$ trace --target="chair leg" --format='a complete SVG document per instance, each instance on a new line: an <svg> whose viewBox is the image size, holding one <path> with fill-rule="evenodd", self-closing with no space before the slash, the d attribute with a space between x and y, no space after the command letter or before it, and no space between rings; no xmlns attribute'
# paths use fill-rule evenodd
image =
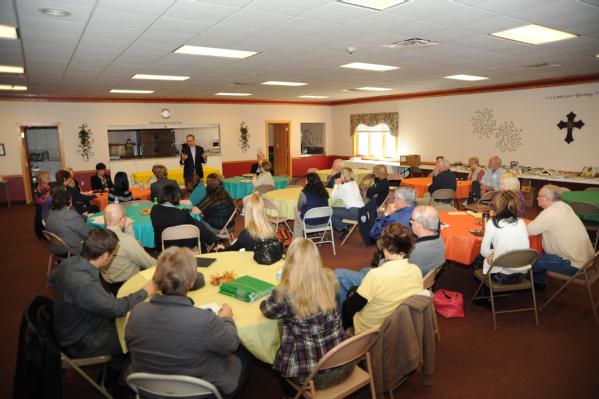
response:
<svg viewBox="0 0 599 399"><path fill-rule="evenodd" d="M591 284L589 280L587 273L585 269L585 280L587 291L588 292L591 304L591 308L596 324L599 325L599 319L596 311L596 307L593 296Z"/></svg>
<svg viewBox="0 0 599 399"><path fill-rule="evenodd" d="M480 291L484 283L484 279L483 281L481 281L478 287L473 296L471 301L474 302L474 300L478 299L477 295Z"/></svg>
<svg viewBox="0 0 599 399"><path fill-rule="evenodd" d="M562 292L563 292L572 281L572 279L571 279L566 282L564 282L552 296L539 308L539 311L541 311L554 299Z"/></svg>
<svg viewBox="0 0 599 399"><path fill-rule="evenodd" d="M341 246L343 246L346 241L351 235L354 231L357 225L352 225L352 226L349 231L345 237L342 241L340 245Z"/></svg>
<svg viewBox="0 0 599 399"><path fill-rule="evenodd" d="M532 267L529 271L530 274L531 288L533 303L535 319L535 322L536 326L539 326L538 310L537 306L535 289L534 288L534 280L533 276Z"/></svg>
<svg viewBox="0 0 599 399"><path fill-rule="evenodd" d="M52 254L49 255L47 271L47 275L48 277L51 271L52 267L52 266L54 262L53 258L54 258Z"/></svg>
<svg viewBox="0 0 599 399"><path fill-rule="evenodd" d="M376 393L373 375L372 365L370 353L368 351L366 354L366 360L367 370L369 374L370 379L370 383L371 399L376 399ZM391 390L391 398L393 398L393 395Z"/></svg>
<svg viewBox="0 0 599 399"><path fill-rule="evenodd" d="M438 322L438 318L435 310L434 309L434 304L433 306L433 314L434 332L434 336L436 336L438 342L441 342L440 336L440 332Z"/></svg>
<svg viewBox="0 0 599 399"><path fill-rule="evenodd" d="M66 356L62 356L62 359L68 363L70 367L71 367L82 377L99 392L107 399L113 399L111 395L108 393L104 387L99 385L86 373L70 359Z"/></svg>
<svg viewBox="0 0 599 399"><path fill-rule="evenodd" d="M497 330L496 321L495 305L494 301L494 297L490 272L488 278L489 282L488 287L490 292L489 297L491 302L492 312L493 326L495 331Z"/></svg>
<svg viewBox="0 0 599 399"><path fill-rule="evenodd" d="M334 234L332 226L331 227L330 229L331 241L334 255L336 256L336 250L335 245Z"/></svg>

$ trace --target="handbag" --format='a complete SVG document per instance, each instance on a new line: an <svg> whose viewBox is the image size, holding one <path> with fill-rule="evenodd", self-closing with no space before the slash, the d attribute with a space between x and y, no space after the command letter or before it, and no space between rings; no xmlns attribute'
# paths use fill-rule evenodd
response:
<svg viewBox="0 0 599 399"><path fill-rule="evenodd" d="M433 301L436 312L446 318L460 318L464 317L464 302L462 293L443 289L441 289L434 292Z"/></svg>
<svg viewBox="0 0 599 399"><path fill-rule="evenodd" d="M270 238L258 241L255 245L254 250L254 259L257 263L265 265L270 265L280 260L284 257L285 251L283 243L279 240L275 238Z"/></svg>

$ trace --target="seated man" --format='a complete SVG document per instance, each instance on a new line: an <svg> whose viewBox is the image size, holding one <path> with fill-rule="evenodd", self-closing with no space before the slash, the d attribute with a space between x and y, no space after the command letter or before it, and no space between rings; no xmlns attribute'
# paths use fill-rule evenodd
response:
<svg viewBox="0 0 599 399"><path fill-rule="evenodd" d="M342 165L343 161L342 159L335 159L332 165L331 170L331 174L327 183L327 188L333 188L335 184L335 181L341 177L341 171L343 167Z"/></svg>
<svg viewBox="0 0 599 399"><path fill-rule="evenodd" d="M153 279L162 293L134 308L130 315L125 332L125 337L131 356L131 365L128 372L141 372L183 375L201 378L215 385L224 398L243 398L251 364L250 356L240 343L231 307L224 303L216 315L212 310L195 307L193 302L187 295L193 286L197 276L196 261L191 251L187 248L171 247L162 252L158 258L156 270Z"/></svg>
<svg viewBox="0 0 599 399"><path fill-rule="evenodd" d="M450 163L447 159L442 158L437 161L436 168L438 173L432 177L432 184L428 188L429 195L437 190L442 189L450 189L455 191L457 186L457 180L455 175L449 168Z"/></svg>
<svg viewBox="0 0 599 399"><path fill-rule="evenodd" d="M377 218L371 230L370 235L371 239L375 241L379 239L384 228L390 224L399 223L409 228L410 228L410 219L415 205L416 195L416 191L412 188L408 186L401 186L394 192L394 200L389 200L383 215L378 217Z"/></svg>
<svg viewBox="0 0 599 399"><path fill-rule="evenodd" d="M546 272L550 271L573 276L594 254L594 249L587 232L582 222L569 205L561 201L561 188L553 185L546 185L539 192L537 199L539 205L543 210L527 227L529 235L537 235L542 234L543 253L533 266L534 282L538 289L545 289L547 278Z"/></svg>
<svg viewBox="0 0 599 399"><path fill-rule="evenodd" d="M157 180L150 185L151 195L151 199L160 202L162 199L164 187L169 186L167 185L173 186L179 189L178 184L176 180L168 179L168 171L166 167L162 165L153 165L152 171L155 176Z"/></svg>
<svg viewBox="0 0 599 399"><path fill-rule="evenodd" d="M265 155L260 149L257 153L257 162L251 165L251 168L250 173L257 174L255 175L259 175L263 172L263 168L262 166L265 160ZM274 170L273 172L272 166L270 170L270 171L273 176L274 174Z"/></svg>
<svg viewBox="0 0 599 399"><path fill-rule="evenodd" d="M101 162L96 164L96 174L90 178L91 189L97 191L107 191L114 186L112 182L110 175L107 171L106 165Z"/></svg>
<svg viewBox="0 0 599 399"><path fill-rule="evenodd" d="M126 217L122 207L117 204L109 204L104 211L104 216L107 229L115 233L119 241L118 247L108 269L101 269L102 277L109 287L112 293L116 295L121 285L131 277L141 270L149 267L155 265L156 261L152 256L150 256L136 240L131 229L130 222L132 221Z"/></svg>
<svg viewBox="0 0 599 399"><path fill-rule="evenodd" d="M71 357L89 357L122 353L115 325L115 318L125 316L134 306L155 293L156 287L153 281L148 282L143 288L123 298L116 298L102 287L98 270L109 265L118 244L118 238L112 231L97 228L92 230L83 244L81 255L64 260L60 265L49 277L48 281L50 286L55 288L54 307L54 327L59 346Z"/></svg>
<svg viewBox="0 0 599 399"><path fill-rule="evenodd" d="M75 211L72 207L71 196L61 185L52 189L50 198L52 207L48 214L45 229L59 236L69 248L69 252L73 255L79 255L82 241L87 237L91 228L86 223L82 216ZM57 244L51 244L50 251L55 255L67 255L64 246Z"/></svg>
<svg viewBox="0 0 599 399"><path fill-rule="evenodd" d="M428 206L418 206L413 210L411 222L412 231L416 237L414 248L409 257L409 262L416 265L421 269L423 277L430 271L435 269L445 263L445 248L443 240L440 238L439 227L440 223L438 211L434 207Z"/></svg>
<svg viewBox="0 0 599 399"><path fill-rule="evenodd" d="M439 170L437 166L438 165L440 161L444 159L444 156L441 155L436 157L436 164L432 171L427 176L433 178L438 175L440 171Z"/></svg>
<svg viewBox="0 0 599 399"><path fill-rule="evenodd" d="M489 191L499 191L500 180L501 176L504 172L501 159L497 156L492 156L489 160L488 164L488 168L480 182L481 194L483 194Z"/></svg>

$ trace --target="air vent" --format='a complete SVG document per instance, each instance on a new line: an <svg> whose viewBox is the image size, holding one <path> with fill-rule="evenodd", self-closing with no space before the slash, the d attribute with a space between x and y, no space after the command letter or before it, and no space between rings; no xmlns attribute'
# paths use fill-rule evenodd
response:
<svg viewBox="0 0 599 399"><path fill-rule="evenodd" d="M400 48L413 49L424 48L432 46L439 44L430 40L417 38L413 38L405 40L396 42L389 44L384 44L383 47L392 48Z"/></svg>
<svg viewBox="0 0 599 399"><path fill-rule="evenodd" d="M539 63L541 64L536 64L526 65L525 68L540 68L538 69L544 68L548 68L561 67L561 65L560 64L550 63Z"/></svg>

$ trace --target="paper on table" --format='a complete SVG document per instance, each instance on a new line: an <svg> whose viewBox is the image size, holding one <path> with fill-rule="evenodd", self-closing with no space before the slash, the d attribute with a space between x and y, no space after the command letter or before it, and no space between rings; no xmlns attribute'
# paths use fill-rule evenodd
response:
<svg viewBox="0 0 599 399"><path fill-rule="evenodd" d="M467 215L467 212L463 211L450 211L449 210L448 215Z"/></svg>
<svg viewBox="0 0 599 399"><path fill-rule="evenodd" d="M217 314L219 313L222 307L219 305L213 302L212 303L204 304L205 305L200 305L199 308L203 309L210 310L214 313Z"/></svg>
<svg viewBox="0 0 599 399"><path fill-rule="evenodd" d="M467 211L467 215L468 214L476 218L482 218L482 212L476 213L477 212Z"/></svg>
<svg viewBox="0 0 599 399"><path fill-rule="evenodd" d="M252 183L252 180L246 179L244 179L239 181L242 183Z"/></svg>
<svg viewBox="0 0 599 399"><path fill-rule="evenodd" d="M94 224L105 224L104 216L102 215L91 218L91 222Z"/></svg>
<svg viewBox="0 0 599 399"><path fill-rule="evenodd" d="M451 226L449 224L441 223L440 226L441 230L447 228Z"/></svg>

